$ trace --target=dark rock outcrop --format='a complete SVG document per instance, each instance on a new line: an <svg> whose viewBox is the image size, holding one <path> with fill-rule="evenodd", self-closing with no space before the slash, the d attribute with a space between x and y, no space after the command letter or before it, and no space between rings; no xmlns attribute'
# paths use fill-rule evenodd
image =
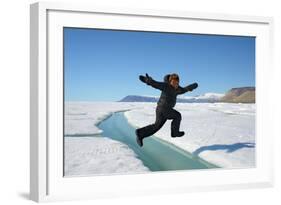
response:
<svg viewBox="0 0 281 205"><path fill-rule="evenodd" d="M255 87L242 87L238 88L233 88L226 93L224 97L222 97L220 101L222 102L237 103L255 103Z"/></svg>

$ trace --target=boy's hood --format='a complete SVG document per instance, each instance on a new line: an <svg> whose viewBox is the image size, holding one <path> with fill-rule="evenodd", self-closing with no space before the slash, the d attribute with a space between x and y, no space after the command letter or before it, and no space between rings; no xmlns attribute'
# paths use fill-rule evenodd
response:
<svg viewBox="0 0 281 205"><path fill-rule="evenodd" d="M170 74L168 74L164 76L164 82L168 83L169 81Z"/></svg>

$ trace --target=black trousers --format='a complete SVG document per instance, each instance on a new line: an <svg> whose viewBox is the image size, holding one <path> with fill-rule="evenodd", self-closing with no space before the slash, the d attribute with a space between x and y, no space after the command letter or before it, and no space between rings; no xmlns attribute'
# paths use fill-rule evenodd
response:
<svg viewBox="0 0 281 205"><path fill-rule="evenodd" d="M171 135L173 135L179 132L180 124L182 118L180 113L172 108L169 109L158 106L156 109L156 118L155 123L149 125L142 128L137 129L137 133L138 132L140 137L143 138L150 136L157 132L165 123L169 118L169 120L171 119L172 120L171 127Z"/></svg>

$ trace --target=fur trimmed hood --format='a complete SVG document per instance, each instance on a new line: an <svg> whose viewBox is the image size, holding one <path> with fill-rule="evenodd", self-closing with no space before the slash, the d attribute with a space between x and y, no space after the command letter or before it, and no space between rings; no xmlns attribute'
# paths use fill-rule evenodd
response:
<svg viewBox="0 0 281 205"><path fill-rule="evenodd" d="M164 82L166 83L170 82L169 81L170 74L168 74L164 76Z"/></svg>

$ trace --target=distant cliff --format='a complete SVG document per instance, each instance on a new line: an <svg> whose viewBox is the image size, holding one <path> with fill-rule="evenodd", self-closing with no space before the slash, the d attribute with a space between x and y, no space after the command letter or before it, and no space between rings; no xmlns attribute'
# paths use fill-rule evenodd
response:
<svg viewBox="0 0 281 205"><path fill-rule="evenodd" d="M226 93L220 100L221 102L238 103L255 103L255 87L242 87L238 88L233 88Z"/></svg>
<svg viewBox="0 0 281 205"><path fill-rule="evenodd" d="M211 93L207 93L197 96L182 96L177 98L177 102L184 103L213 103L217 102L238 103L255 103L255 87L241 87L237 88L233 88L226 93L227 94ZM158 96L145 96L133 95L129 95L118 101L121 102L157 102L159 98Z"/></svg>
<svg viewBox="0 0 281 205"><path fill-rule="evenodd" d="M158 101L158 97L143 96L133 95L129 95L125 97L122 99L118 101L120 102L156 102Z"/></svg>

